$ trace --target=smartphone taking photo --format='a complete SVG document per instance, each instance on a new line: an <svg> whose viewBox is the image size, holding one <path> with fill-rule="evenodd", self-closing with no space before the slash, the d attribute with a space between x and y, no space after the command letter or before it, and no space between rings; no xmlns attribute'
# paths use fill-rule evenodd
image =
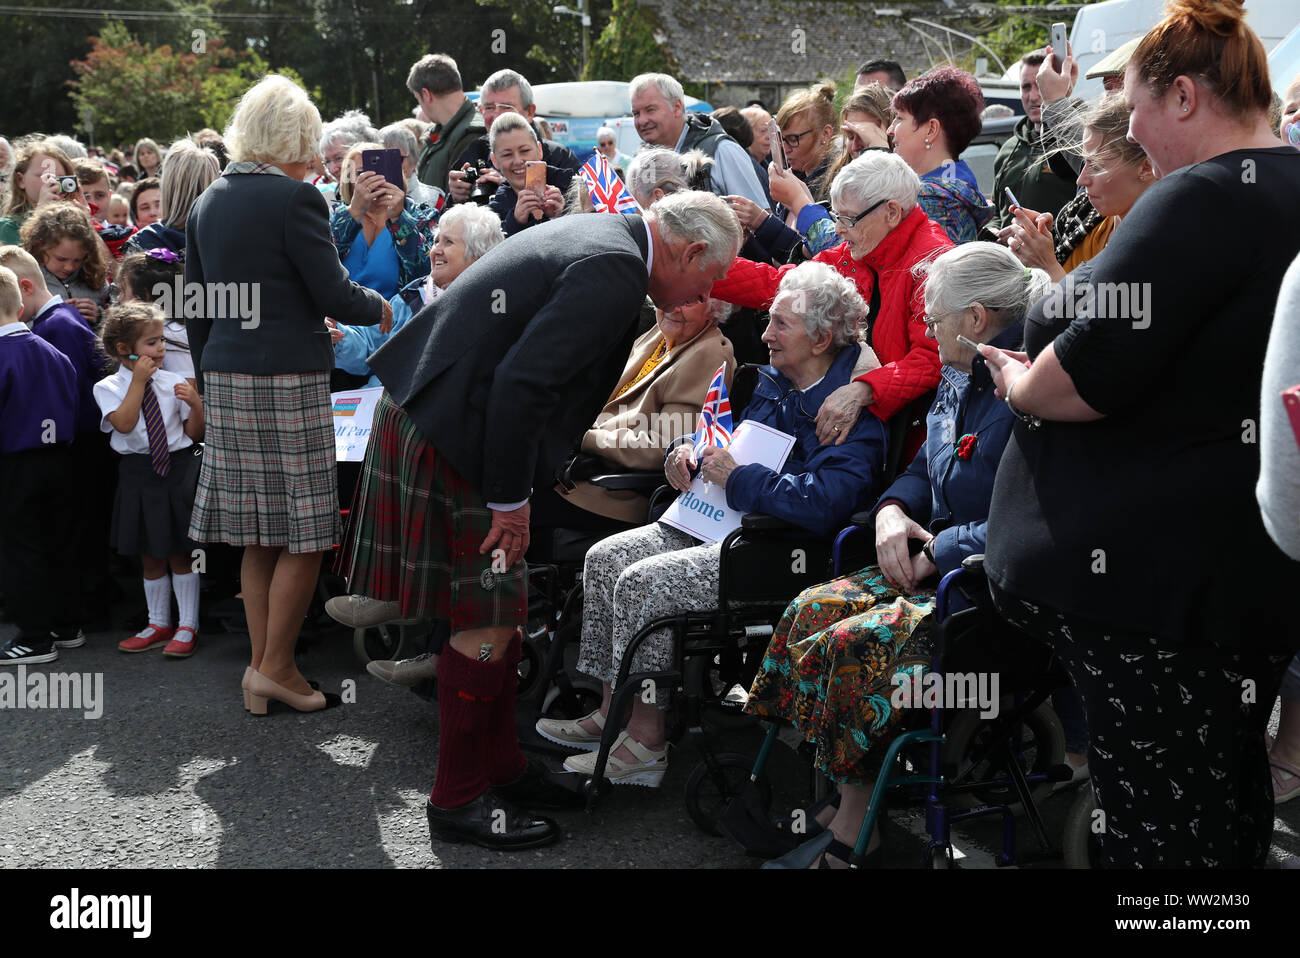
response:
<svg viewBox="0 0 1300 958"><path fill-rule="evenodd" d="M1061 73L1063 69L1063 61L1068 51L1068 36L1066 24L1062 21L1052 24L1051 33L1052 61L1056 72Z"/></svg>
<svg viewBox="0 0 1300 958"><path fill-rule="evenodd" d="M395 148L377 150L364 150L361 154L361 172L376 172L384 178L386 182L405 191L405 185L402 167L402 158L400 150Z"/></svg>
<svg viewBox="0 0 1300 958"><path fill-rule="evenodd" d="M772 164L778 172L784 172L789 168L784 148L781 129L774 119L770 119L768 125L768 129L771 146L771 152Z"/></svg>

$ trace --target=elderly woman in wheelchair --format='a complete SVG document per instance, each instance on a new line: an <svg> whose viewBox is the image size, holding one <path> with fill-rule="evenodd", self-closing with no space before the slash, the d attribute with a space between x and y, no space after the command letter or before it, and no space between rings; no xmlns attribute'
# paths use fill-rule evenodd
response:
<svg viewBox="0 0 1300 958"><path fill-rule="evenodd" d="M735 419L758 421L796 437L781 473L756 463L739 466L724 448L705 449L700 464L704 481L722 486L729 507L747 513L762 512L823 536L833 533L855 510L873 502L881 484L887 444L886 426L872 414L860 418L840 445L818 443L815 417L824 397L850 380L859 352L856 336L867 306L850 281L822 263L806 263L784 275L764 338L771 351L772 365L763 368L749 406ZM603 539L587 553L583 577L584 603L579 670L603 681L603 704L589 715L574 721L542 719L536 729L546 739L586 753L565 760L567 770L591 776L610 704L612 686L626 647L643 626L665 616L717 608L721 543L703 543L664 523L654 523ZM605 774L612 783L659 786L667 766L663 695L653 704L637 696L630 721L613 746ZM660 671L672 660L672 642L665 628L643 644L632 662L634 672ZM693 451L689 443L671 450L664 465L667 479L679 491L689 488Z"/></svg>
<svg viewBox="0 0 1300 958"><path fill-rule="evenodd" d="M977 242L958 247L916 268L925 275L926 334L937 341L943 368L939 390L927 417L927 439L913 461L881 496L873 511L877 563L843 578L805 590L787 607L756 676L746 710L763 718L794 725L816 749L816 765L838 785L838 810L827 802L816 838L770 865L777 867L846 867L870 801L875 774L870 759L901 719L902 707L920 706L897 693L921 680L932 655L930 620L938 579L983 549L994 477L1013 422L1013 411L997 394L983 359L961 339L1016 349L1027 309L1051 284L1044 272L1025 269L1011 252L996 244ZM881 842L877 831L868 849L868 863Z"/></svg>

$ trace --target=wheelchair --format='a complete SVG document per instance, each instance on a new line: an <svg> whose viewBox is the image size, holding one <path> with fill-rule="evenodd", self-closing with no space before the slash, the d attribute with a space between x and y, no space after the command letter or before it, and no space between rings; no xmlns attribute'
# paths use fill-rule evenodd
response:
<svg viewBox="0 0 1300 958"><path fill-rule="evenodd" d="M872 832L894 796L923 805L928 839L921 864L925 868L953 868L952 826L977 817L1001 816L1002 848L996 859L999 866L1061 856L1061 849L1048 836L1037 804L1050 794L1055 783L1069 780L1071 771L1064 757L1064 734L1046 699L1069 680L1062 665L1047 646L1009 626L996 615L983 573L983 556L972 556L940 581L934 614L935 634L932 672L998 672L1001 697L997 716L984 720L975 708L945 709L940 705L929 710L928 724L922 721L923 709L887 747L850 865L861 867ZM752 771L748 787L729 807L720 827L750 854L775 859L800 843L792 828L779 828L757 787L780 729L773 722ZM1035 853L1017 853L1016 814L1025 817L1039 845ZM867 526L867 514L861 514L836 540L837 549ZM971 604L958 612L950 612L955 589ZM1084 789L1075 804L1091 813L1091 789ZM1080 834L1077 826L1066 825L1066 846Z"/></svg>

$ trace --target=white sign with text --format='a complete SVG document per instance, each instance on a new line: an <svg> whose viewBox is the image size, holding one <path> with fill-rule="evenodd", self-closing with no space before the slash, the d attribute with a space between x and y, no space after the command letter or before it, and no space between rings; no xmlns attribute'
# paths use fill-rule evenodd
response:
<svg viewBox="0 0 1300 958"><path fill-rule="evenodd" d="M364 462L368 440L371 432L376 406L383 392L383 387L372 387L341 392L331 393L331 404L336 443L336 462Z"/></svg>
<svg viewBox="0 0 1300 958"><path fill-rule="evenodd" d="M728 505L724 487L706 482L698 474L687 492L681 493L664 514L662 521L705 542L719 541L740 525L743 513ZM794 437L758 422L744 420L735 430L727 450L739 465L758 463L780 473L795 442Z"/></svg>

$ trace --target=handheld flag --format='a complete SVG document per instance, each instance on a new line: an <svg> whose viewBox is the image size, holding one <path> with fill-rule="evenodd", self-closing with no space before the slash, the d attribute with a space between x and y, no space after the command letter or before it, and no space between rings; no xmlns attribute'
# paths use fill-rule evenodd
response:
<svg viewBox="0 0 1300 958"><path fill-rule="evenodd" d="M725 362L719 368L709 386L697 424L697 429L694 436L694 456L698 462L703 449L709 446L716 446L724 448L730 443L733 429L731 407L724 376Z"/></svg>
<svg viewBox="0 0 1300 958"><path fill-rule="evenodd" d="M580 173L584 180L595 212L625 213L640 212L640 207L604 155L597 151L581 168Z"/></svg>

